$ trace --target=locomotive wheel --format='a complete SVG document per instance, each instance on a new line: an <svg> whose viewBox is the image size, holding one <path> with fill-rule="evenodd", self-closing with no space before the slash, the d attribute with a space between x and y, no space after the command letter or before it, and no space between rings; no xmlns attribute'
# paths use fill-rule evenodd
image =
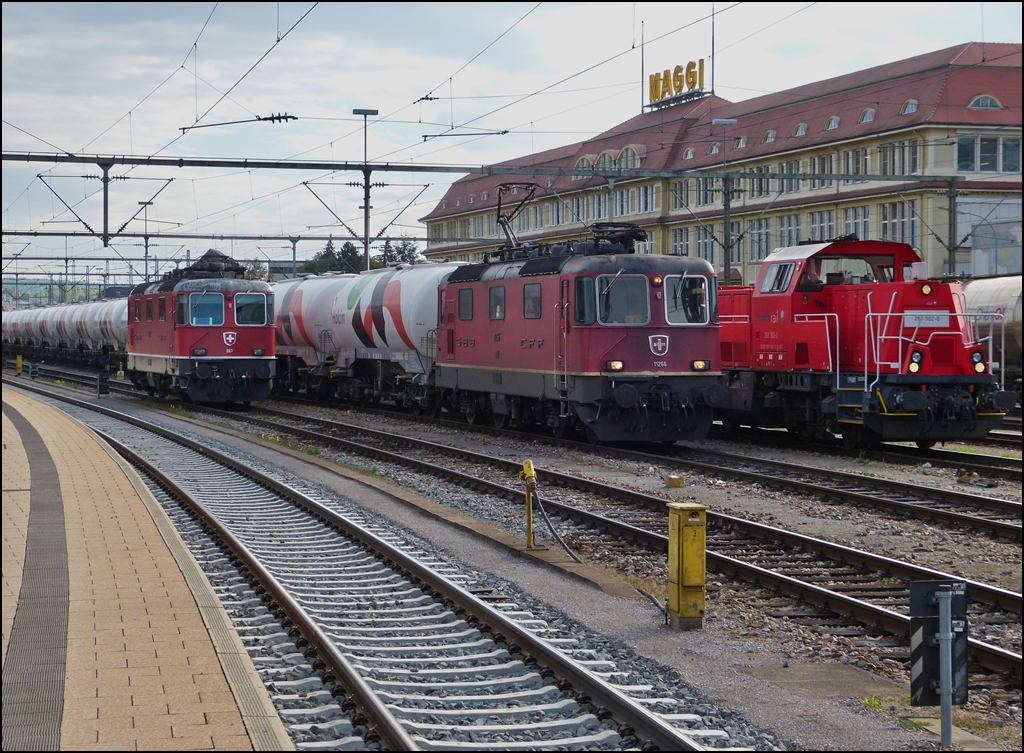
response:
<svg viewBox="0 0 1024 753"><path fill-rule="evenodd" d="M595 430L590 427L586 427L586 434L587 440L591 445L596 445L600 444L600 440Z"/></svg>
<svg viewBox="0 0 1024 753"><path fill-rule="evenodd" d="M563 424L561 424L551 427L551 432L553 437L557 439L561 439L566 437L569 432L569 427Z"/></svg>
<svg viewBox="0 0 1024 753"><path fill-rule="evenodd" d="M509 419L509 416L506 414L496 414L492 414L492 421L495 428L499 429L503 429L507 427Z"/></svg>
<svg viewBox="0 0 1024 753"><path fill-rule="evenodd" d="M479 412L476 410L472 410L462 414L463 419L467 424L474 425L478 423L479 419Z"/></svg>
<svg viewBox="0 0 1024 753"><path fill-rule="evenodd" d="M923 450L927 450L932 448L938 443L934 440L917 440L916 443L917 447Z"/></svg>

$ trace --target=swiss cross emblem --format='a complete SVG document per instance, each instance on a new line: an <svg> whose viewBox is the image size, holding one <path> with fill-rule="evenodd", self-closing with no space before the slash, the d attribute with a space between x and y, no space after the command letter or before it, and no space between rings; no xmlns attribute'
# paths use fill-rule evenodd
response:
<svg viewBox="0 0 1024 753"><path fill-rule="evenodd" d="M663 356L667 354L669 345L669 339L667 335L653 335L649 337L650 347L653 354L657 356Z"/></svg>
<svg viewBox="0 0 1024 753"><path fill-rule="evenodd" d="M234 346L237 340L237 332L223 332L223 340L226 346Z"/></svg>

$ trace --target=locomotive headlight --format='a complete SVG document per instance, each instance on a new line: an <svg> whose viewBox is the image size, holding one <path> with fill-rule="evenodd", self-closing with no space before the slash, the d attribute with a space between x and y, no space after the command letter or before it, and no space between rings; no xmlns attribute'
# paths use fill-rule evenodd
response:
<svg viewBox="0 0 1024 753"><path fill-rule="evenodd" d="M920 367L919 363L915 362L911 362L909 365L909 371L914 374L918 373L921 367Z"/></svg>
<svg viewBox="0 0 1024 753"><path fill-rule="evenodd" d="M254 348L252 352L253 356L264 356L265 354L265 349L263 348Z"/></svg>
<svg viewBox="0 0 1024 753"><path fill-rule="evenodd" d="M620 360L610 360L605 362L605 371L620 371L624 370L624 362Z"/></svg>
<svg viewBox="0 0 1024 753"><path fill-rule="evenodd" d="M928 283L924 283L921 287L921 293L926 296L930 295L932 292L932 286Z"/></svg>
<svg viewBox="0 0 1024 753"><path fill-rule="evenodd" d="M979 361L975 363L974 368L976 373L980 374L986 372L986 367L984 363Z"/></svg>
<svg viewBox="0 0 1024 753"><path fill-rule="evenodd" d="M207 352L205 348L194 348L192 351L192 355L201 357L206 356Z"/></svg>
<svg viewBox="0 0 1024 753"><path fill-rule="evenodd" d="M923 360L923 354L919 351L914 351L911 357L912 363L916 364L920 364Z"/></svg>
<svg viewBox="0 0 1024 753"><path fill-rule="evenodd" d="M657 288L663 284L663 278L660 276L656 276L652 278L652 285Z"/></svg>
<svg viewBox="0 0 1024 753"><path fill-rule="evenodd" d="M699 360L694 360L692 363L692 367L694 371L705 371L710 370L711 366L711 360L706 360L701 359Z"/></svg>
<svg viewBox="0 0 1024 753"><path fill-rule="evenodd" d="M972 360L975 364L981 363L983 359L983 355L982 351L974 351L971 356Z"/></svg>

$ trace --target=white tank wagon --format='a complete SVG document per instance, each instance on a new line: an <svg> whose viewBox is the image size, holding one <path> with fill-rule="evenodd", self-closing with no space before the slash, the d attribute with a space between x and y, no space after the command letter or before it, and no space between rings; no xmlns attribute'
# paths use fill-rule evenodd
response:
<svg viewBox="0 0 1024 753"><path fill-rule="evenodd" d="M116 367L120 366L127 343L127 299L110 300L4 312L2 327L4 351L41 361L52 360L64 360L96 366L109 365Z"/></svg>
<svg viewBox="0 0 1024 753"><path fill-rule="evenodd" d="M411 398L406 386L425 384L432 376L437 320L437 284L459 264L427 262L393 267L357 275L326 275L279 283L274 290L278 304L278 386L282 389L305 389L310 395L338 397L358 402L374 402L387 395L405 403Z"/></svg>
<svg viewBox="0 0 1024 753"><path fill-rule="evenodd" d="M1009 276L974 280L966 283L964 291L967 312L975 316L976 335L980 338L991 336L993 345L992 359L994 372L1000 375L1004 389L1016 391L1018 403L1021 399L1022 350L1022 275ZM994 366L999 363L998 372Z"/></svg>

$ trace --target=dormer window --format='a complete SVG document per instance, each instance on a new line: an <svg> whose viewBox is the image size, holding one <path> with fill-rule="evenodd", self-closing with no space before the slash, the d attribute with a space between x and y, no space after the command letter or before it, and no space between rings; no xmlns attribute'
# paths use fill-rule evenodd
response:
<svg viewBox="0 0 1024 753"><path fill-rule="evenodd" d="M905 102L901 108L900 113L902 115L907 115L912 114L916 112L918 107L918 100L914 99L910 99Z"/></svg>
<svg viewBox="0 0 1024 753"><path fill-rule="evenodd" d="M776 130L770 130L765 132L762 142L765 144L774 142L776 137Z"/></svg>
<svg viewBox="0 0 1024 753"><path fill-rule="evenodd" d="M875 110L872 108L868 108L863 110L860 116L859 123L869 123L874 121L875 117Z"/></svg>
<svg viewBox="0 0 1024 753"><path fill-rule="evenodd" d="M608 170L615 169L615 161L611 154L605 152L600 155L596 167L601 170Z"/></svg>
<svg viewBox="0 0 1024 753"><path fill-rule="evenodd" d="M484 192L482 195L482 201L487 201L488 197L488 192Z"/></svg>
<svg viewBox="0 0 1024 753"><path fill-rule="evenodd" d="M455 206L457 207L461 206L462 199L460 197L456 199L456 203Z"/></svg>
<svg viewBox="0 0 1024 753"><path fill-rule="evenodd" d="M978 95L973 98L968 106L968 109L990 109L999 110L1003 109L1001 103L994 97L990 95Z"/></svg>
<svg viewBox="0 0 1024 753"><path fill-rule="evenodd" d="M793 137L801 137L806 135L807 131L807 123L799 123L794 130Z"/></svg>
<svg viewBox="0 0 1024 753"><path fill-rule="evenodd" d="M576 164L576 168L584 170L588 170L592 169L592 163L588 157L581 157ZM574 176L572 180L584 179L586 176Z"/></svg>
<svg viewBox="0 0 1024 753"><path fill-rule="evenodd" d="M442 202L442 209L447 209L447 202L448 201L444 200Z"/></svg>
<svg viewBox="0 0 1024 753"><path fill-rule="evenodd" d="M839 127L840 119L838 116L832 116L827 119L824 130L835 130Z"/></svg>
<svg viewBox="0 0 1024 753"><path fill-rule="evenodd" d="M639 165L639 159L636 150L630 147L625 147L620 153L619 160L619 164L622 169L636 169Z"/></svg>
<svg viewBox="0 0 1024 753"><path fill-rule="evenodd" d="M734 149L741 149L746 147L747 143L747 136L740 136L735 139Z"/></svg>
<svg viewBox="0 0 1024 753"><path fill-rule="evenodd" d="M470 195L468 199L468 204L473 204L475 199L475 195Z"/></svg>
<svg viewBox="0 0 1024 753"><path fill-rule="evenodd" d="M708 154L711 155L719 153L720 149L720 142L715 142L709 147Z"/></svg>
<svg viewBox="0 0 1024 753"><path fill-rule="evenodd" d="M694 155L694 151L693 148L686 148L683 157L686 161L692 159Z"/></svg>

